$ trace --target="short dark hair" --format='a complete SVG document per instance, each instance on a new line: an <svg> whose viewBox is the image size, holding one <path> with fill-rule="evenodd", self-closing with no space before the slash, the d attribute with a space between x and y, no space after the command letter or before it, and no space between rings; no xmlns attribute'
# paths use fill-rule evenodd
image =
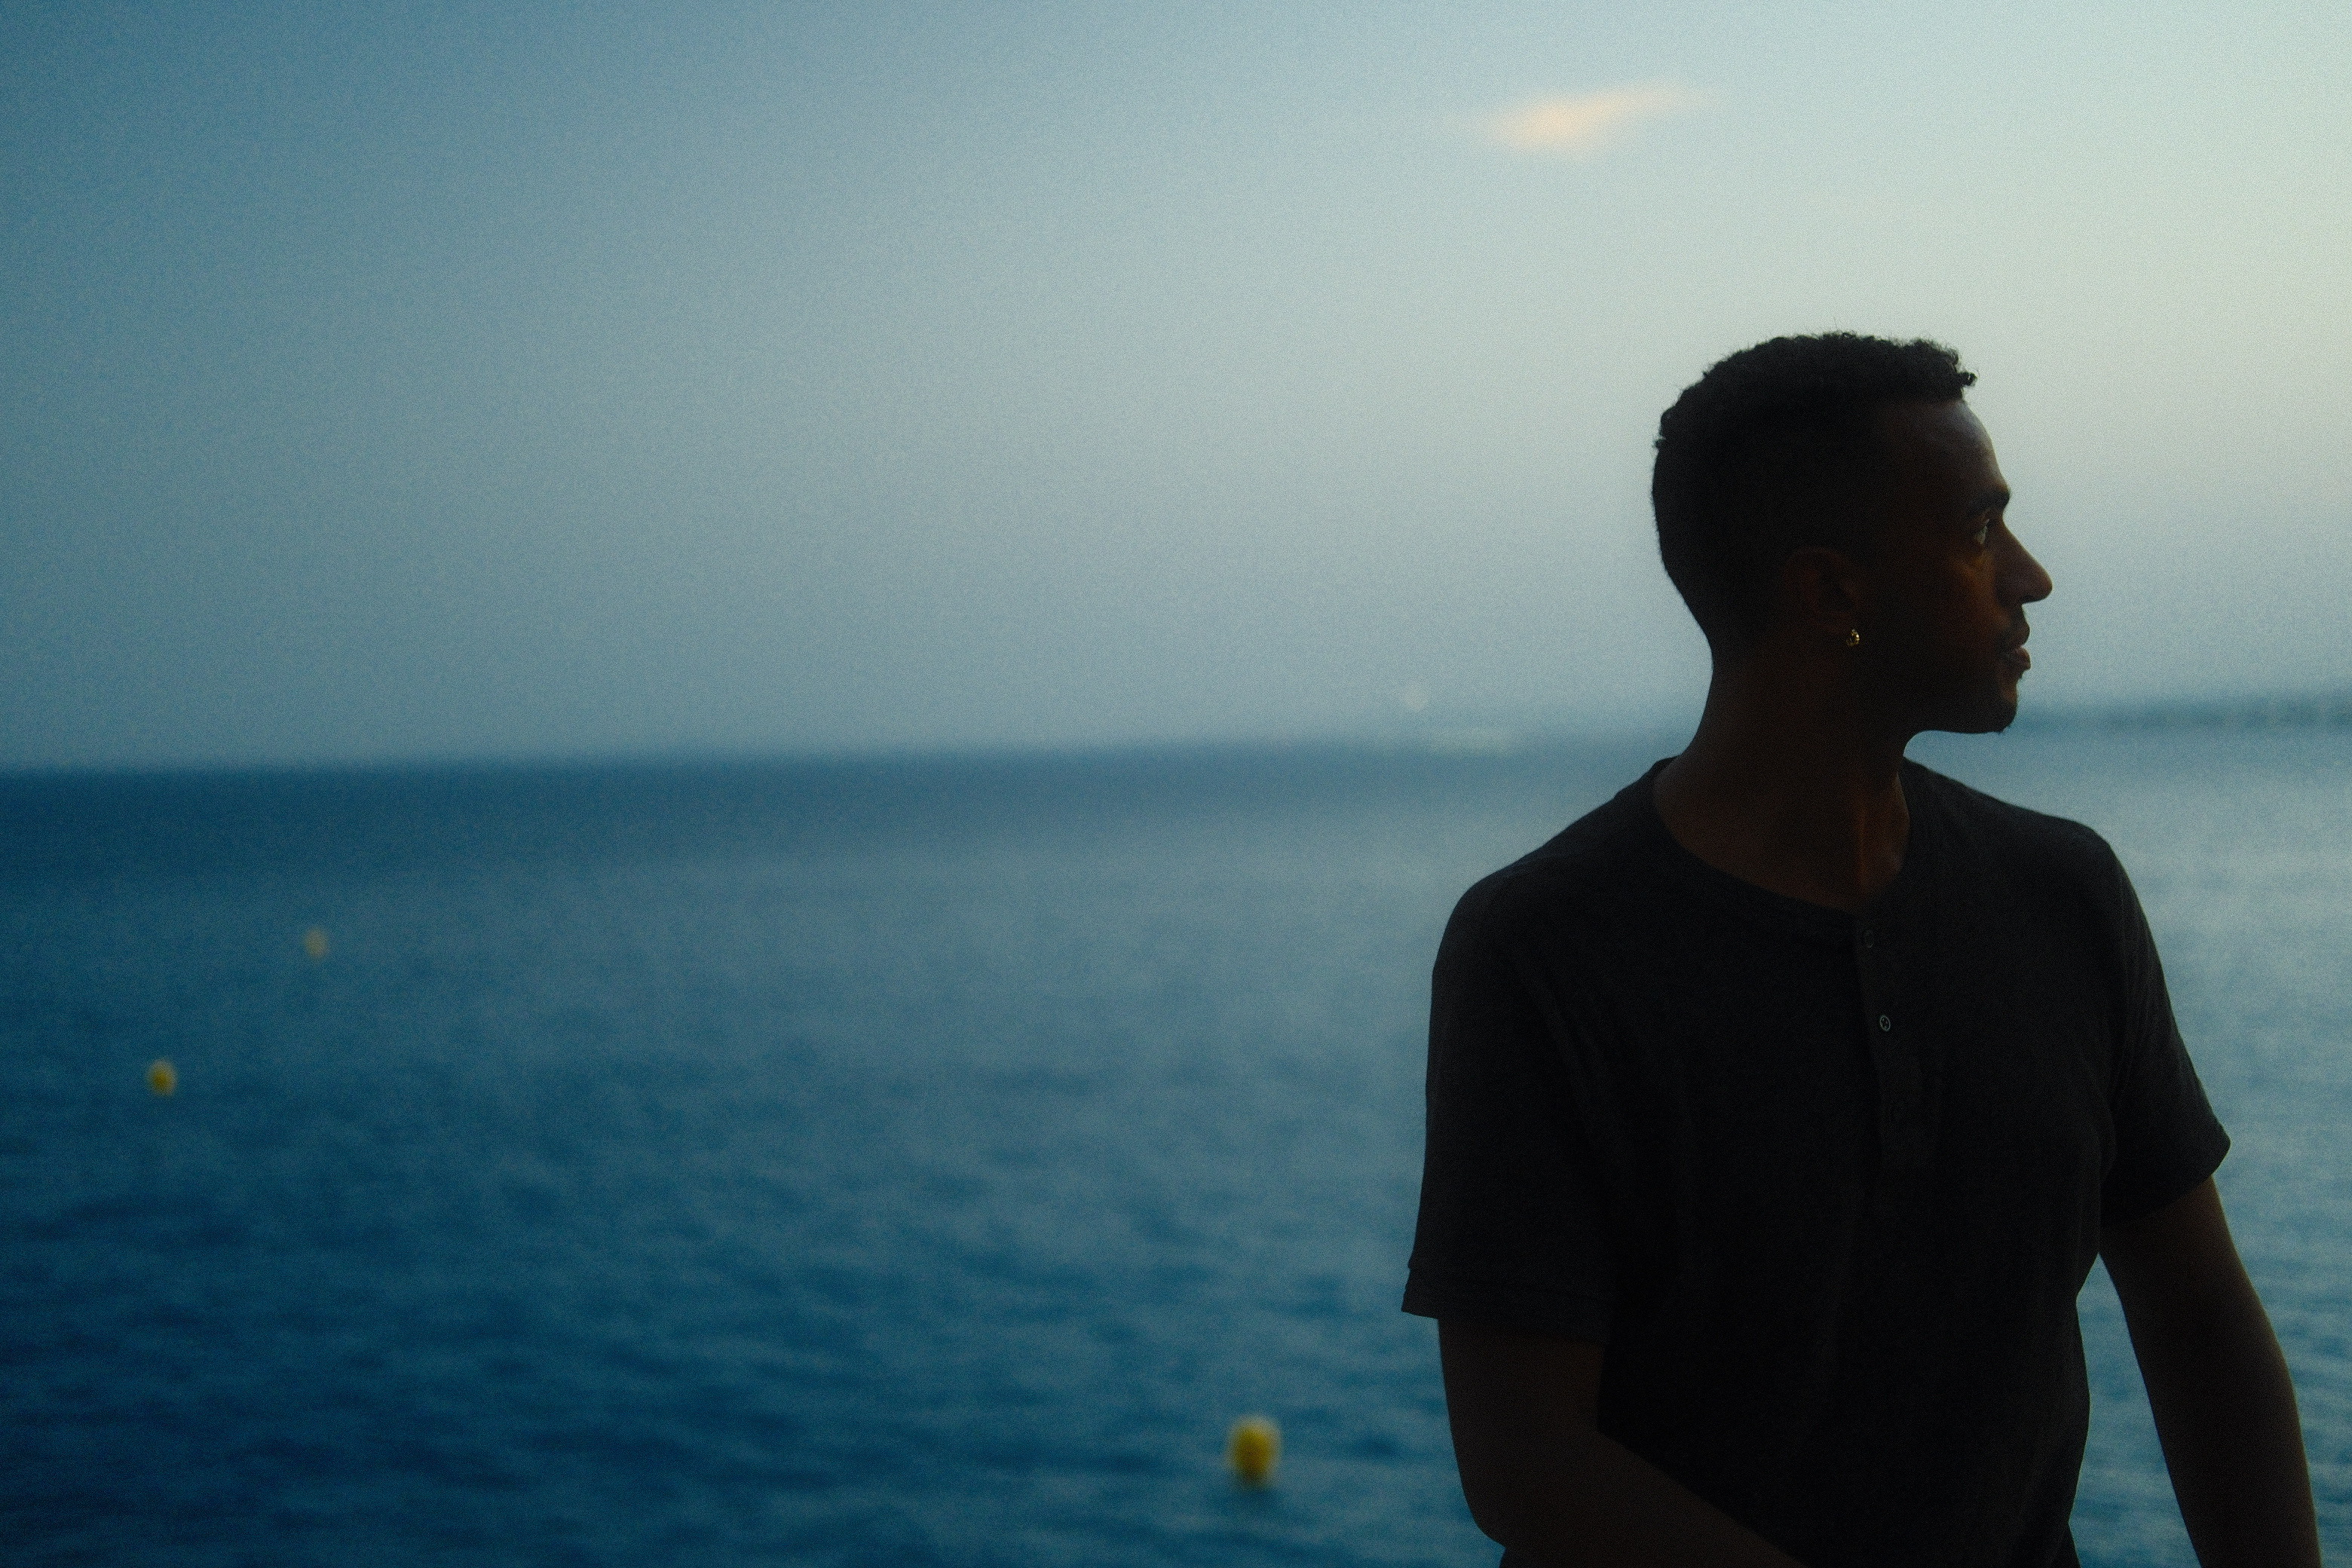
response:
<svg viewBox="0 0 2352 1568"><path fill-rule="evenodd" d="M1651 493L1664 568L1713 645L1745 646L1762 635L1773 578L1792 550L1812 543L1860 552L1871 543L1864 524L1866 491L1884 455L1873 426L1876 412L1890 404L1957 402L1976 379L1951 349L1925 338L1904 342L1845 332L1778 338L1733 353L1710 367L1661 417Z"/></svg>

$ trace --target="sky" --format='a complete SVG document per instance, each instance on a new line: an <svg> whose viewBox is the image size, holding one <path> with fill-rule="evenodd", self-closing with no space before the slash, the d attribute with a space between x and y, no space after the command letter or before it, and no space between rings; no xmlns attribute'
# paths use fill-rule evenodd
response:
<svg viewBox="0 0 2352 1568"><path fill-rule="evenodd" d="M2036 622L2029 704L2131 702L2351 687L2352 8L2338 5L10 5L0 20L0 769L1088 746L1670 723L1696 712L1706 651L1656 563L1645 496L1656 415L1715 358L1777 333L1839 329L1939 338L1961 351L2016 497L2010 521L2057 581Z"/></svg>

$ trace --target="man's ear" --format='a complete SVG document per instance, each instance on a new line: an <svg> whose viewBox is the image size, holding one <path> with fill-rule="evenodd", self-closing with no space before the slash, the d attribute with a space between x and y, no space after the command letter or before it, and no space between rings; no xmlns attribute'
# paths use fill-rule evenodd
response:
<svg viewBox="0 0 2352 1568"><path fill-rule="evenodd" d="M1794 550L1782 563L1780 584L1783 610L1790 622L1841 644L1862 625L1868 595L1866 578L1852 558L1828 546L1810 545Z"/></svg>

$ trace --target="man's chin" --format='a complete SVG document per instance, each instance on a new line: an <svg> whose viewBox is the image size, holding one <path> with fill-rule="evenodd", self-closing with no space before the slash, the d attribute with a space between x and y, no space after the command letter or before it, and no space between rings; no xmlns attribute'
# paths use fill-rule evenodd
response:
<svg viewBox="0 0 2352 1568"><path fill-rule="evenodd" d="M1929 724L1925 728L1946 732L1968 734L1996 733L2005 731L2015 721L2020 707L2019 694L2014 681L2005 681L1993 692L1958 710L1948 712L1941 721Z"/></svg>
<svg viewBox="0 0 2352 1568"><path fill-rule="evenodd" d="M2016 721L2020 708L2020 697L2016 681L2011 679L2003 683L1998 692L1990 717L1993 721L1976 732L1992 733L2005 731Z"/></svg>

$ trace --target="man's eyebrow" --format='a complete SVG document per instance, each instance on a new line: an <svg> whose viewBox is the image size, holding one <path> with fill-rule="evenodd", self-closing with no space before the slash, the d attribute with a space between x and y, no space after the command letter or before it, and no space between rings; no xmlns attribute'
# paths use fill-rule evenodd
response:
<svg viewBox="0 0 2352 1568"><path fill-rule="evenodd" d="M2006 486L1990 488L1973 497L1965 508L1965 515L1972 517L1986 511L2004 510L2012 498L2012 493Z"/></svg>

